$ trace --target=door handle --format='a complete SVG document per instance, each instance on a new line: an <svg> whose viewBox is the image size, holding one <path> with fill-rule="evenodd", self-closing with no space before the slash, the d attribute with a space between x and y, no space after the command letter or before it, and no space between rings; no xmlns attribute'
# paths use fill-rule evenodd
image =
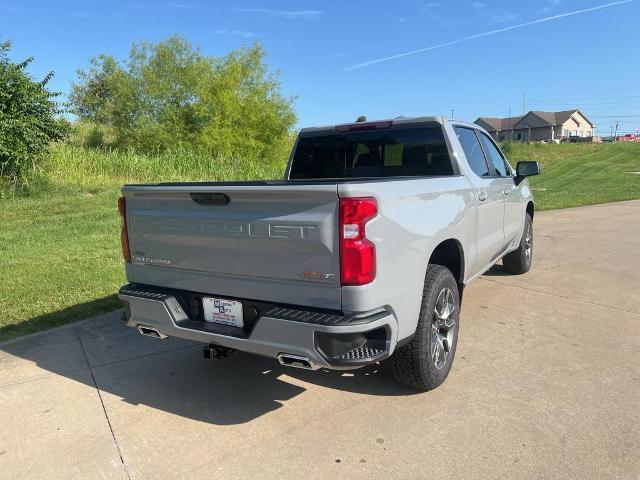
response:
<svg viewBox="0 0 640 480"><path fill-rule="evenodd" d="M510 190L503 190L503 195L505 196L509 196L510 194Z"/></svg>
<svg viewBox="0 0 640 480"><path fill-rule="evenodd" d="M488 196L486 192L480 192L478 195L478 200L481 202L483 202L487 200Z"/></svg>

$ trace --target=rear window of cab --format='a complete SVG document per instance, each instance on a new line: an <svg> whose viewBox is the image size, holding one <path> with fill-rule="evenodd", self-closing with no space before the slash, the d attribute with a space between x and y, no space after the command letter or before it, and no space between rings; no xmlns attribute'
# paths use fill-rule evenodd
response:
<svg viewBox="0 0 640 480"><path fill-rule="evenodd" d="M340 178L445 176L454 175L454 169L441 125L437 124L427 126L411 127L396 126L392 128L345 132L339 132L299 137L293 157L289 175L290 180Z"/></svg>

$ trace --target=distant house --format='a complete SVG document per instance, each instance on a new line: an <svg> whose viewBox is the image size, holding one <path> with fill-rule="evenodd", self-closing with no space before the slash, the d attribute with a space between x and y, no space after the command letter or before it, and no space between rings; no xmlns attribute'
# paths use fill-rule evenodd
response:
<svg viewBox="0 0 640 480"><path fill-rule="evenodd" d="M578 109L566 111L554 112L530 111L522 116L503 118L480 117L474 122L487 130L496 141L525 141L560 140L574 137L591 138L595 136L595 125Z"/></svg>

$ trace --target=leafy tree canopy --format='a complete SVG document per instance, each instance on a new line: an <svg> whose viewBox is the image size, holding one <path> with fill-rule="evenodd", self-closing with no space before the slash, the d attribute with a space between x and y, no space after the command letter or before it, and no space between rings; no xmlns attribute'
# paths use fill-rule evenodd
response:
<svg viewBox="0 0 640 480"><path fill-rule="evenodd" d="M157 44L148 43L134 44L126 61L118 61L113 56L103 54L92 59L88 70L79 70L77 83L72 86L71 102L80 120L91 122L113 133L116 146L146 150L169 149L186 146L206 149L222 155L248 155L254 158L271 158L282 154L282 145L286 144L296 119L293 109L293 99L281 95L278 75L270 73L265 62L265 51L259 43L238 49L221 58L206 56L184 39L175 35Z"/></svg>
<svg viewBox="0 0 640 480"><path fill-rule="evenodd" d="M26 180L28 174L36 169L50 142L64 138L68 131L68 123L58 116L62 111L60 104L53 99L60 94L47 91L46 85L53 75L52 71L43 80L37 81L31 78L26 69L33 59L29 58L19 63L13 63L9 58L11 42L0 42L0 175L16 183Z"/></svg>

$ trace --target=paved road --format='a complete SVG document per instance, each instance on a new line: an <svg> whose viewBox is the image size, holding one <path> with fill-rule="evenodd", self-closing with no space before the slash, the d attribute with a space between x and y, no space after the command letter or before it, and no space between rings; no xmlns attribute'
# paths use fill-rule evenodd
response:
<svg viewBox="0 0 640 480"><path fill-rule="evenodd" d="M205 362L197 345L172 339L163 342L142 337L120 325L118 312L0 345L0 478L295 478L566 478L639 479L640 471L640 201L536 214L535 268L526 276L506 276L498 266L466 290L457 358L448 381L438 390L420 395L396 386L385 368L368 368L351 374L286 370L271 360L239 354L222 362Z"/></svg>

